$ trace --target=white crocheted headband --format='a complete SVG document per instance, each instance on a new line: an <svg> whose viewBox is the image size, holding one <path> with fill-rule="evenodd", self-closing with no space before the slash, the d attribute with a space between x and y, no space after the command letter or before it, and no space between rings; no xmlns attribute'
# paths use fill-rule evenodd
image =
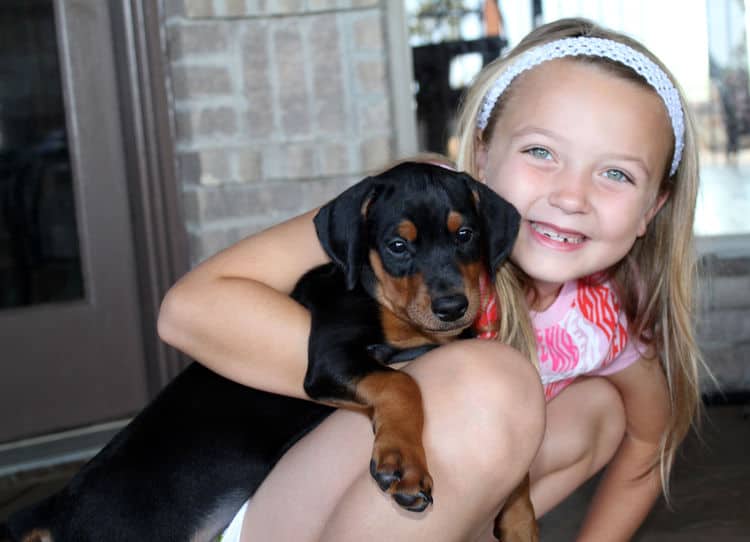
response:
<svg viewBox="0 0 750 542"><path fill-rule="evenodd" d="M679 94L669 78L660 67L645 55L622 43L607 39L591 37L572 37L553 41L531 49L523 53L508 66L494 83L485 96L478 116L477 125L480 130L486 128L491 114L499 97L518 75L546 61L571 56L591 56L607 58L629 67L639 74L650 84L663 100L671 121L675 140L674 153L670 171L670 177L675 173L680 163L684 144L684 118Z"/></svg>

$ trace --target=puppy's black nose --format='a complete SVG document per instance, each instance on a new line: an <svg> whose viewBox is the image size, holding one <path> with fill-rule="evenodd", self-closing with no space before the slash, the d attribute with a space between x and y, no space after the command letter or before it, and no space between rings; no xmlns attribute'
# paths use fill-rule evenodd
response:
<svg viewBox="0 0 750 542"><path fill-rule="evenodd" d="M441 321L449 322L457 320L464 315L468 306L468 299L462 294L455 295L451 295L438 298L432 301L432 311Z"/></svg>

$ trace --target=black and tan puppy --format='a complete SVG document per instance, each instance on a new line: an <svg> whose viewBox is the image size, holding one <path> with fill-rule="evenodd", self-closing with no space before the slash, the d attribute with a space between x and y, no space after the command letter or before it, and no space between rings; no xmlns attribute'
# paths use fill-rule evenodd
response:
<svg viewBox="0 0 750 542"><path fill-rule="evenodd" d="M56 542L209 540L221 531L244 501L251 496L283 453L337 407L355 408L371 416L375 437L370 471L380 487L408 510L423 511L432 501L432 484L422 444L422 404L419 388L408 374L388 367L389 363L411 359L430 348L470 334L479 306L478 280L481 272L493 273L509 253L518 230L519 216L512 206L471 177L431 164L405 163L358 183L324 206L314 219L318 237L333 263L313 269L300 280L291 296L310 310L312 321L305 389L317 403L279 396L247 388L225 379L196 364L189 366L58 494L13 516L8 525L16 540L50 540Z"/></svg>

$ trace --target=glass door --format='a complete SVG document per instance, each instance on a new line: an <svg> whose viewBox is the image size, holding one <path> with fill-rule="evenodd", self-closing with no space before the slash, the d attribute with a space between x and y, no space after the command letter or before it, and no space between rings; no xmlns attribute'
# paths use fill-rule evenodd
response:
<svg viewBox="0 0 750 542"><path fill-rule="evenodd" d="M131 228L118 101L109 3L96 0L4 0L0 5L0 346L0 443L128 416L146 401L146 382Z"/></svg>

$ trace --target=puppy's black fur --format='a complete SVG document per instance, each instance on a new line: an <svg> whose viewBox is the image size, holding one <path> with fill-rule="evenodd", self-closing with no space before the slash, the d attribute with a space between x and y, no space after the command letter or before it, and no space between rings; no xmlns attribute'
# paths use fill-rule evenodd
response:
<svg viewBox="0 0 750 542"><path fill-rule="evenodd" d="M313 269L300 280L291 296L311 310L312 324L305 389L312 398L336 406L345 406L372 413L377 441L371 470L379 485L407 509L422 511L431 501L431 480L421 457L421 425L409 425L422 414L419 393L405 373L388 368L387 363L411 359L432 346L467 335L478 309L477 275L487 264L493 273L510 251L518 229L519 215L512 206L469 176L429 164L405 163L374 177L366 178L323 207L314 220L318 235L333 263ZM238 385L193 362L57 494L12 516L7 524L13 538L18 541L49 540L56 542L168 541L211 540L225 527L244 501L250 497L284 452L334 410L332 406L270 394ZM382 415L418 434L408 441L394 441L382 426ZM377 389L385 383L397 390L384 408ZM394 446L404 454L403 464L389 455Z"/></svg>

